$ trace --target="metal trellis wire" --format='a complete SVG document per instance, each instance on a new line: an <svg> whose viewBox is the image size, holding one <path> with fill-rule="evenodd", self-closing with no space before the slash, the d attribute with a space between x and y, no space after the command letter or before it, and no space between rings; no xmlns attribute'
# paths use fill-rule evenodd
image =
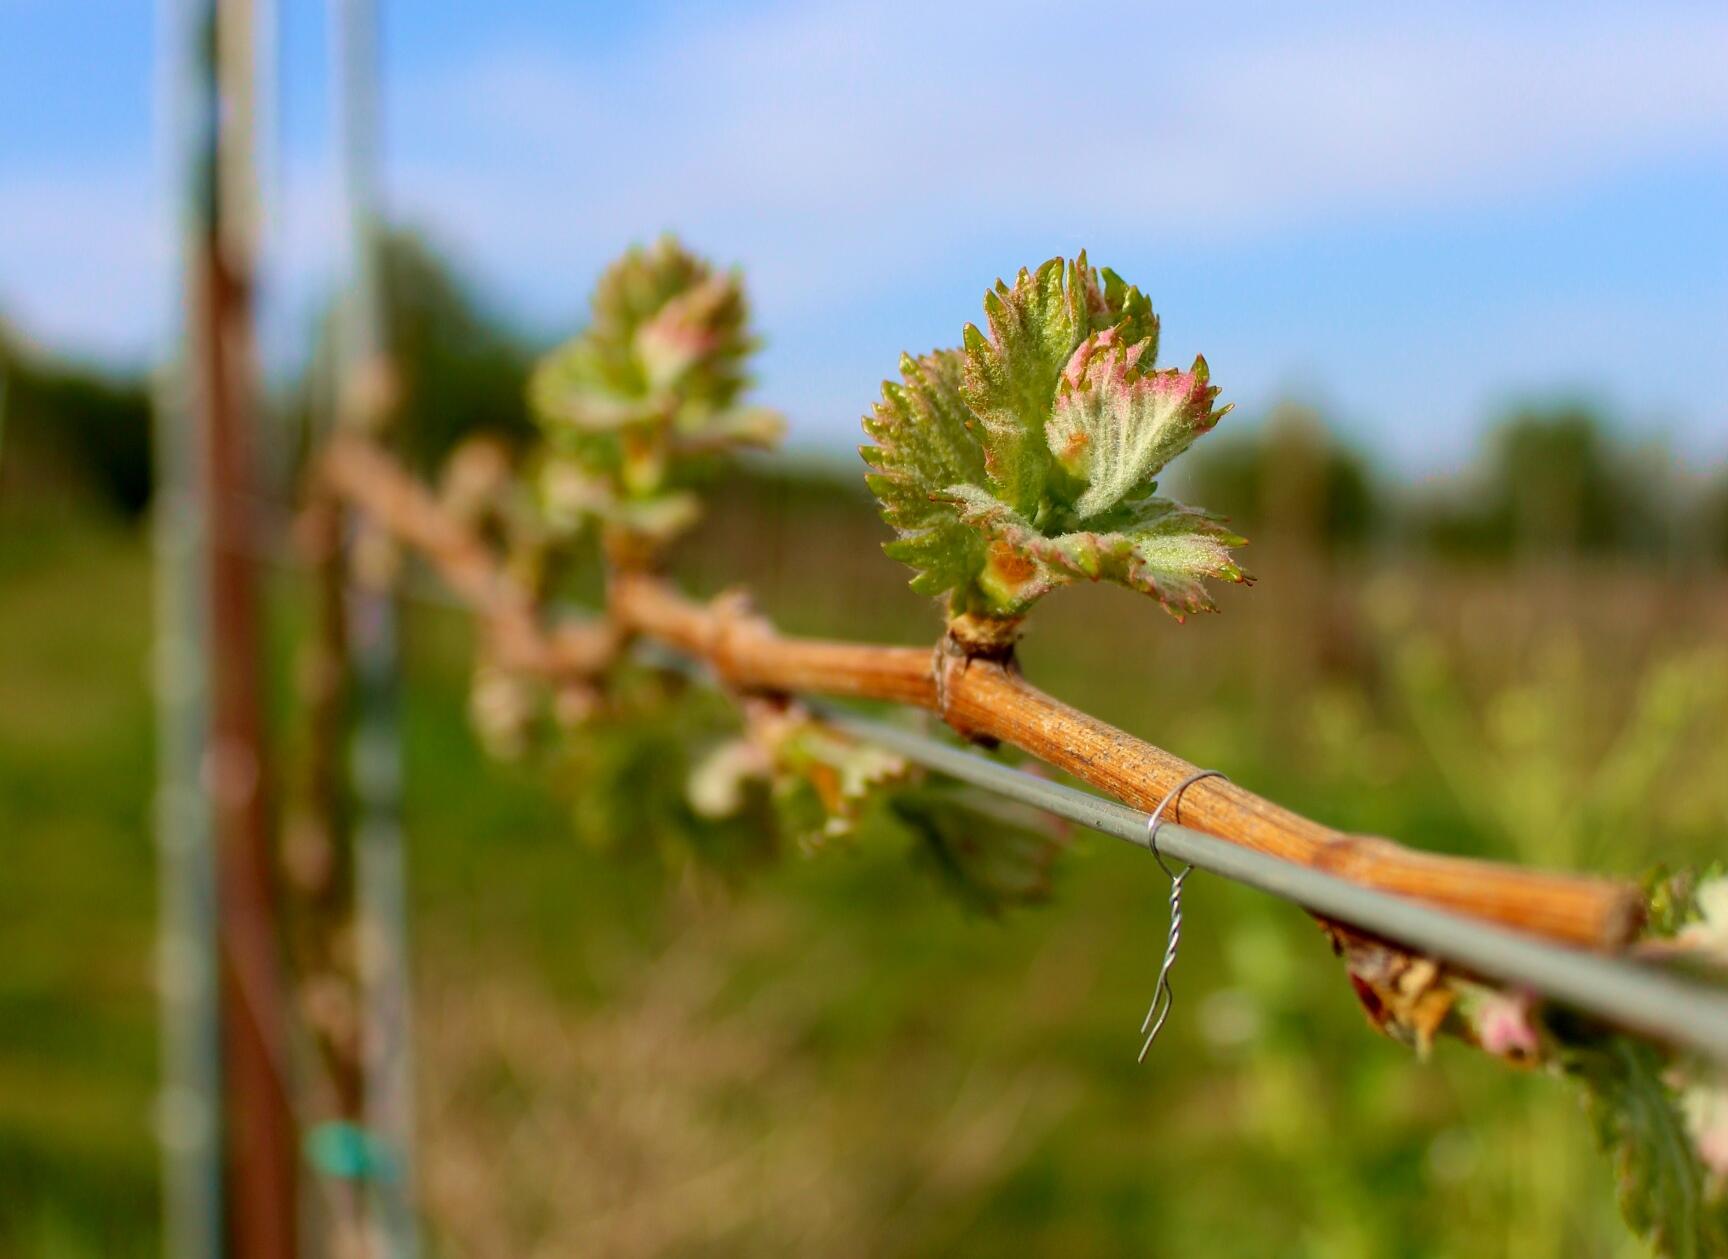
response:
<svg viewBox="0 0 1728 1259"><path fill-rule="evenodd" d="M1574 1008L1728 1065L1728 995L1635 960L1564 947L1356 884L1172 823L1158 825L1157 848L1163 854L1371 932L1482 975L1529 988ZM1142 847L1147 847L1152 815L1103 797L1018 770L910 730L827 703L809 702L809 707L836 728L893 751L922 766Z"/></svg>

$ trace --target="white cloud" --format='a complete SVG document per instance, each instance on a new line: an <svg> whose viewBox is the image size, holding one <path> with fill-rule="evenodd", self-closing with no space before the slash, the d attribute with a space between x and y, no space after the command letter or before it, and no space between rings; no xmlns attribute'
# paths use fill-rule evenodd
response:
<svg viewBox="0 0 1728 1259"><path fill-rule="evenodd" d="M1325 13L1270 4L1173 10L1151 20L1088 6L839 0L648 23L603 52L584 48L578 26L537 41L440 49L437 63L393 67L387 85L388 188L396 210L427 227L515 304L552 327L575 316L592 273L622 242L674 226L720 257L746 263L771 344L764 371L777 397L802 397L813 414L845 427L896 348L952 334L955 313L974 310L980 271L1088 242L1110 258L1138 259L1273 240L1316 227L1488 214L1632 180L1660 162L1719 163L1728 151L1728 12L1716 7L1413 8L1363 5ZM168 264L148 163L0 170L0 307L41 338L89 349L141 353L162 312ZM304 154L286 169L274 244L278 335L290 339L328 268L339 221L327 168ZM1372 311L1336 330L1419 378L1426 361L1469 344L1391 335ZM1293 363L1262 344L1239 364L1241 383L1287 379ZM1500 298L1484 274L1484 303L1502 306L1507 339L1535 307ZM1526 328L1536 360L1566 374L1567 349ZM1478 362L1456 392L1491 390L1506 372ZM1293 364L1323 378L1358 355ZM927 301L932 288L953 283L954 305Z"/></svg>
<svg viewBox="0 0 1728 1259"><path fill-rule="evenodd" d="M1728 151L1728 12L1577 12L1538 21L1495 10L1449 19L1375 8L1342 15L1325 28L1253 32L1210 12L1197 29L1152 29L1115 18L992 5L987 16L948 4L781 7L752 17L666 31L607 61L547 49L481 49L462 66L402 86L396 109L403 158L396 187L415 212L455 227L468 247L518 277L592 263L616 242L672 221L745 253L762 292L789 312L864 292L980 233L1146 233L1212 243L1342 216L1494 206L1636 169L1654 157Z"/></svg>
<svg viewBox="0 0 1728 1259"><path fill-rule="evenodd" d="M553 327L573 319L592 274L621 243L673 226L718 256L746 264L771 343L762 371L769 394L796 402L800 430L851 435L859 407L899 348L951 335L990 270L1080 245L1140 267L1176 252L1212 251L1326 227L1497 214L1634 178L1664 161L1728 157L1728 12L1712 9L1419 10L1366 6L1343 12L1176 13L1153 24L1078 6L965 6L843 0L655 29L602 57L548 45L483 47L437 71L399 80L392 101L395 196ZM1371 372L1339 395L1349 405L1416 390L1417 429L1388 436L1417 457L1463 443L1462 425L1520 362L1515 328L1497 359L1443 368L1470 339L1397 336L1383 326L1397 310L1363 313L1354 330L1409 373ZM1276 392L1293 375L1329 380L1363 356L1307 357L1299 335L1231 366L1244 402ZM859 326L891 302L900 312L891 339ZM1558 379L1574 379L1576 360L1548 354ZM1494 276L1484 274L1484 302L1496 303ZM968 279L931 300L951 274Z"/></svg>

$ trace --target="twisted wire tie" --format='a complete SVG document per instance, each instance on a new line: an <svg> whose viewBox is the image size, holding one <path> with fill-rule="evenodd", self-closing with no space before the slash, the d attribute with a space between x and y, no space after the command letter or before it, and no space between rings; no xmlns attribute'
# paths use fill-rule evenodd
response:
<svg viewBox="0 0 1728 1259"><path fill-rule="evenodd" d="M1139 1030L1144 1037L1137 1061L1143 1062L1169 1016L1173 1002L1173 993L1169 979L1178 954L1183 918L1181 900L1184 883L1194 867L1186 862L1180 871L1172 871L1158 848L1157 837L1165 809L1193 783L1209 777L1216 777L1228 781L1228 776L1217 770L1199 770L1189 775L1171 789L1160 801L1148 818L1147 845L1159 866L1171 880L1169 926L1166 947L1160 967L1152 1000Z"/></svg>

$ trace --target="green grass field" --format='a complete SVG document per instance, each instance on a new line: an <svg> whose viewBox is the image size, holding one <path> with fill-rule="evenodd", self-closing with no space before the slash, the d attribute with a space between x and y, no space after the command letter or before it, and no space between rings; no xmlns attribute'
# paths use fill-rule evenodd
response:
<svg viewBox="0 0 1728 1259"><path fill-rule="evenodd" d="M954 906L899 852L867 848L787 861L736 889L583 850L561 817L578 784L545 767L497 765L480 755L464 719L467 632L452 613L418 609L409 621L408 757L423 1182L434 1253L453 1255L1027 1255L1604 1256L1642 1253L1619 1226L1611 1181L1570 1087L1442 1044L1427 1064L1369 1031L1319 933L1299 912L1199 875L1192 882L1174 1018L1146 1066L1135 1066L1136 1031L1163 943L1165 880L1146 857L1104 839L1076 837L1050 905L988 920ZM1595 573L1321 575L1267 554L1257 591L1230 594L1223 616L1180 627L1124 594L1087 590L1053 599L1023 651L1027 674L1058 694L1307 813L1424 846L1617 872L1720 854L1728 809L1728 593L1713 585ZM81 520L0 518L0 1254L149 1254L158 1244L151 1100L154 1060L148 551L136 537ZM717 519L686 561L699 586L742 576L791 628L928 642L937 624L890 563L859 542L855 512L770 504Z"/></svg>

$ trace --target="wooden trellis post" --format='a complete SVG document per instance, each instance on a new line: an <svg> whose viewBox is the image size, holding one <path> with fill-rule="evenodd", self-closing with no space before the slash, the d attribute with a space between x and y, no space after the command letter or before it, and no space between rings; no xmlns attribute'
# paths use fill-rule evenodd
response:
<svg viewBox="0 0 1728 1259"><path fill-rule="evenodd" d="M168 1182L167 1239L172 1253L198 1256L223 1250L260 1259L289 1259L296 1254L296 1170L283 979L280 969L267 787L257 569L249 539L256 387L252 279L257 220L253 179L253 8L251 0L193 0L170 11L173 46L183 71L175 173L184 191L179 355L160 412L162 496L157 505L161 778L158 810L163 876L162 966L167 1084L162 1111Z"/></svg>

